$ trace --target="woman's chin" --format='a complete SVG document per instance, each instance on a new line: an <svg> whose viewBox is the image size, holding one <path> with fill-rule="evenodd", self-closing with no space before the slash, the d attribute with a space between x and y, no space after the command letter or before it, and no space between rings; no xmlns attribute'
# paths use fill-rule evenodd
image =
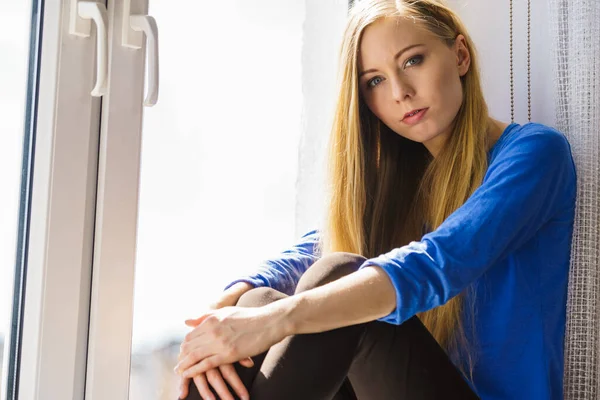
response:
<svg viewBox="0 0 600 400"><path fill-rule="evenodd" d="M408 129L403 129L402 133L397 133L402 136L406 138L415 142L422 143L428 142L438 136L437 133L431 133L434 132L438 132L433 128L428 126L419 124Z"/></svg>

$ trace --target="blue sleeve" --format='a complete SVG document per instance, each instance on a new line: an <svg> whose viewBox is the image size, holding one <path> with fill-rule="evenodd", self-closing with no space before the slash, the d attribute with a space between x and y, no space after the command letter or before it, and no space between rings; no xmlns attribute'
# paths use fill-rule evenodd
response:
<svg viewBox="0 0 600 400"><path fill-rule="evenodd" d="M301 276L319 257L317 250L317 246L319 242L319 233L316 229L304 235L297 244L290 249L283 251L278 257L264 261L258 268L254 274L234 281L225 286L225 290L234 284L240 282L245 282L249 283L255 287L270 287L289 295L293 295L297 284Z"/></svg>
<svg viewBox="0 0 600 400"><path fill-rule="evenodd" d="M487 269L530 240L543 225L564 206L574 203L576 176L569 143L561 133L547 128L517 136L513 143L502 149L491 163L481 185L460 208L453 213L434 231L426 234L421 239L364 262L360 269L373 265L381 267L392 281L396 294L396 310L378 320L398 325L418 313L432 309L443 304L461 292L484 273Z"/></svg>

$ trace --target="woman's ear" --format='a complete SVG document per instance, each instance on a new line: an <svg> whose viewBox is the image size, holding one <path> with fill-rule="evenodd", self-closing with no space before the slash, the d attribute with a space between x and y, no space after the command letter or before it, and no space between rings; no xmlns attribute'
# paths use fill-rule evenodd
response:
<svg viewBox="0 0 600 400"><path fill-rule="evenodd" d="M467 73L469 69L471 60L470 56L470 52L467 46L465 37L461 33L455 38L454 49L456 54L458 71L461 77Z"/></svg>

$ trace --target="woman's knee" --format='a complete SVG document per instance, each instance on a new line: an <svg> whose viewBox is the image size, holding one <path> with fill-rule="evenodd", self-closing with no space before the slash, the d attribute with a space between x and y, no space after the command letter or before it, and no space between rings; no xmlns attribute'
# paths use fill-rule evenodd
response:
<svg viewBox="0 0 600 400"><path fill-rule="evenodd" d="M287 297L287 295L269 287L258 287L248 291L241 296L238 300L236 306L245 307L260 307L281 299Z"/></svg>
<svg viewBox="0 0 600 400"><path fill-rule="evenodd" d="M366 258L357 254L346 252L336 252L325 255L315 262L302 276L297 286L295 293L299 293L334 281L342 277L357 271Z"/></svg>

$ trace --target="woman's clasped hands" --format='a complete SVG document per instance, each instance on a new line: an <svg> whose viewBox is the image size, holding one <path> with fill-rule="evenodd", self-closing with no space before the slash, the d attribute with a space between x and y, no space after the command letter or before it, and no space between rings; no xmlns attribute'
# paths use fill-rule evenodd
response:
<svg viewBox="0 0 600 400"><path fill-rule="evenodd" d="M232 363L239 362L243 367L251 368L254 364L250 357L265 352L273 345L284 339L287 335L283 321L285 314L271 305L262 307L250 308L231 306L223 306L224 303L232 303L231 299L235 297L234 305L240 297L239 292L222 300L197 319L184 321L194 329L187 334L180 348L179 361L174 370L180 375L180 399L186 398L189 392L190 379L194 381L203 400L216 400L209 387L209 383L222 400L234 399L226 385L225 379L241 399L249 399L248 389L244 386Z"/></svg>

